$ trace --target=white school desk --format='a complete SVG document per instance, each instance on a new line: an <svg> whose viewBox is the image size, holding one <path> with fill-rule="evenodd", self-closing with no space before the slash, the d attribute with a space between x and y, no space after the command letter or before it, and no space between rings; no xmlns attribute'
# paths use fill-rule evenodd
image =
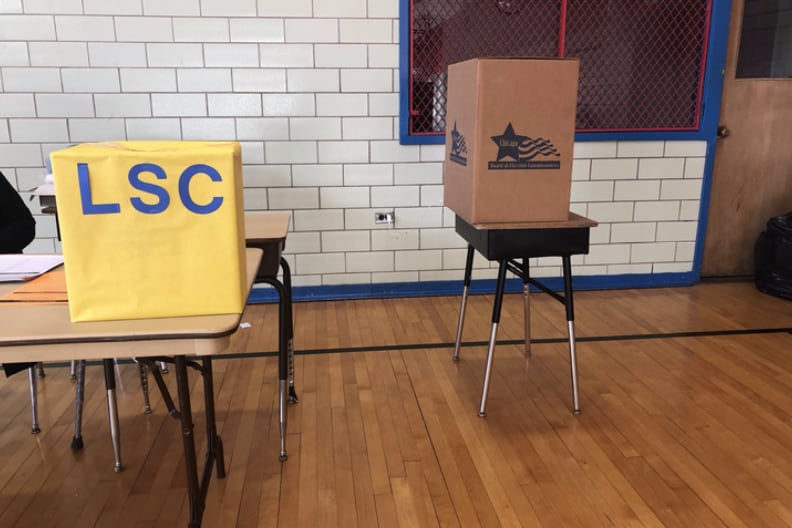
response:
<svg viewBox="0 0 792 528"><path fill-rule="evenodd" d="M226 350L230 343L230 337L238 328L242 314L229 314L168 318L71 323L67 303L51 304L0 302L0 363L53 361L64 362L75 358L104 360L106 377L114 376L110 357L172 358L176 377L179 407L177 414L181 423L190 507L190 527L200 526L213 465L216 464L218 479L225 476L222 442L216 431L211 357ZM202 372L205 398L207 441L206 462L199 480L189 390L188 365ZM251 288L262 257L261 249L249 248L246 250L247 292ZM112 388L108 383L108 408L111 420L111 433L118 428L113 378ZM13 290L18 284L0 284L0 296Z"/></svg>
<svg viewBox="0 0 792 528"><path fill-rule="evenodd" d="M280 460L285 461L288 457L286 443L287 412L289 403L297 403L298 399L294 384L294 361L291 271L287 261L281 256L285 246L290 219L289 212L244 212L246 246L250 248L259 248L264 252L255 277L255 283L267 283L275 288L279 296L279 394ZM112 430L116 470L120 471L123 467L121 463L120 444L116 430ZM57 217L57 205L54 196L42 202L42 212L56 215L56 228L58 224ZM162 387L162 380L152 362L148 362L158 386ZM107 390L116 383L108 373L109 364L105 364ZM148 403L148 390L145 373L141 371L145 398ZM80 449L82 445L82 438L75 436L72 443L73 449ZM81 379L78 379L78 401L81 397ZM282 273L282 280L277 279L279 268ZM111 415L111 428L113 420Z"/></svg>
<svg viewBox="0 0 792 528"><path fill-rule="evenodd" d="M285 246L290 217L290 213L274 212L246 212L244 216L246 246L262 249L264 253L254 283L267 283L275 288L279 296L279 394L280 460L285 461L288 456L286 445L287 412L289 403L297 403L298 399L294 384L294 357L291 272L288 263L281 255ZM278 269L282 271L282 280L278 279Z"/></svg>

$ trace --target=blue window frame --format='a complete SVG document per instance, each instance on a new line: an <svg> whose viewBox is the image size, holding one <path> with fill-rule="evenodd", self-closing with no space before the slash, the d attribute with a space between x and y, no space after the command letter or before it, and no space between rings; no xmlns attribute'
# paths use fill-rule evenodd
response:
<svg viewBox="0 0 792 528"><path fill-rule="evenodd" d="M722 66L716 64L724 56L730 3L709 0L494 0L401 0L400 136L402 144L441 144L445 142L445 83L448 64L478 56L575 56L582 59L578 106L577 140L647 139L708 139L714 136L719 108Z"/></svg>

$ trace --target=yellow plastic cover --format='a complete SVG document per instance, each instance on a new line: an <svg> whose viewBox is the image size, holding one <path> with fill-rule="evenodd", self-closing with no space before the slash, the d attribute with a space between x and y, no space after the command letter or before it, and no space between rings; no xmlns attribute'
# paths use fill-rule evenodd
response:
<svg viewBox="0 0 792 528"><path fill-rule="evenodd" d="M200 315L242 312L246 301L245 269L244 210L242 190L241 148L238 142L127 141L123 142L82 144L51 153L51 158L71 318L72 322Z"/></svg>

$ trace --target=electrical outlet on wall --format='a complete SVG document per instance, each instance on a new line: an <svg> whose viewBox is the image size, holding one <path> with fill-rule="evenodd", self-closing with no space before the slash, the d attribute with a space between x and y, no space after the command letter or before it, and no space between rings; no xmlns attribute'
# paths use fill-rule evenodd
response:
<svg viewBox="0 0 792 528"><path fill-rule="evenodd" d="M395 215L394 211L379 211L374 213L375 220L375 224L393 224L395 221Z"/></svg>

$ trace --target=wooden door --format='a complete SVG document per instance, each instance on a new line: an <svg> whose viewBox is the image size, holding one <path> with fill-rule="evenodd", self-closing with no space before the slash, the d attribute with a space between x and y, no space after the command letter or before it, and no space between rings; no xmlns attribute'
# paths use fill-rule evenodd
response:
<svg viewBox="0 0 792 528"><path fill-rule="evenodd" d="M755 8L762 3L755 0L733 0L720 120L721 130L726 129L728 134L717 141L707 226L702 264L702 277L724 277L753 275L753 248L757 237L764 229L768 218L792 211L792 78L737 78L737 68L744 15L748 17L751 13L743 8ZM792 28L786 28L787 39L792 37ZM778 5L775 1L763 3Z"/></svg>

